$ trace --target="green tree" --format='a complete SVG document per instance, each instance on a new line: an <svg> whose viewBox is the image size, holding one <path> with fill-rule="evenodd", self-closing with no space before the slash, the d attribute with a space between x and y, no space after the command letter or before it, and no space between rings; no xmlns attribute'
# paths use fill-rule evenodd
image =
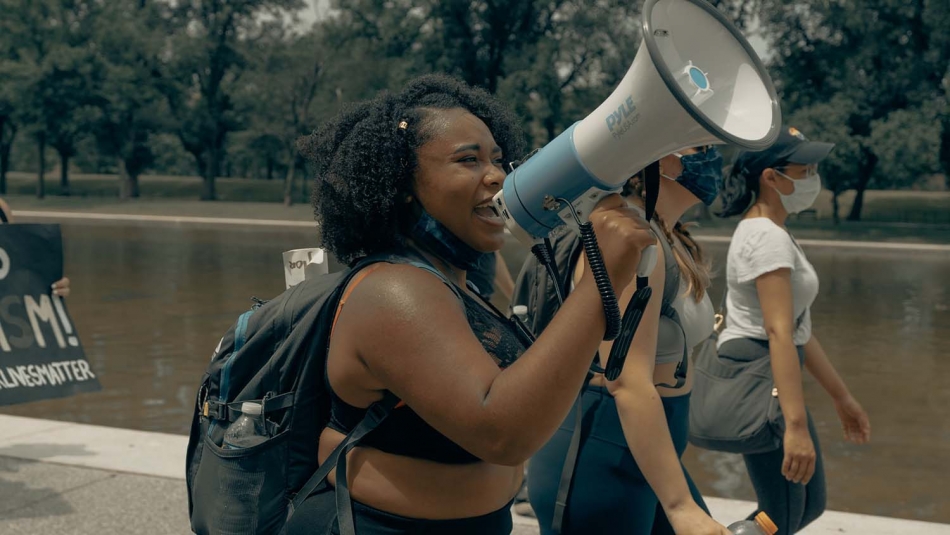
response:
<svg viewBox="0 0 950 535"><path fill-rule="evenodd" d="M150 143L152 134L170 126L164 118L167 110L155 76L159 68L159 57L163 41L155 29L158 15L156 7L141 0L116 0L109 11L101 16L95 30L98 47L98 57L103 67L102 79L98 88L98 113L93 125L100 152L116 160L119 177L119 197L123 199L140 197L138 176L155 160Z"/></svg>
<svg viewBox="0 0 950 535"><path fill-rule="evenodd" d="M640 43L639 14L625 1L603 0L595 3L567 2L561 3L544 26L544 32L532 46L531 54L516 55L508 60L509 73L501 83L499 94L515 105L521 115L525 117L530 125L529 134L537 145L549 141L570 125L584 117L602 103L617 86L632 64Z"/></svg>
<svg viewBox="0 0 950 535"><path fill-rule="evenodd" d="M757 19L757 13L761 6L763 0L708 0L709 4L719 9L748 39L749 33Z"/></svg>
<svg viewBox="0 0 950 535"><path fill-rule="evenodd" d="M37 143L40 163L37 178L37 196L42 199L45 195L45 165L46 133L41 124L41 110L34 109L33 95L41 77L41 66L55 41L55 32L48 23L55 11L51 2L20 0L0 0L0 12L5 13L0 19L0 37L3 41L4 55L0 60L0 75L4 81L0 96L3 102L0 108L4 115L4 124L7 134L0 138L0 148L5 154L1 166L6 170L9 165L10 152L18 127L23 127Z"/></svg>
<svg viewBox="0 0 950 535"><path fill-rule="evenodd" d="M72 156L77 138L83 133L89 117L93 93L91 89L96 72L96 64L91 59L89 47L92 23L100 10L101 4L93 0L0 0L0 11L5 15L1 21L0 32L4 37L6 53L0 69L9 85L2 98L13 122L18 123L36 140L39 154L37 197L45 196L45 154L48 144L60 153L62 169L61 179L63 193L68 194L68 160Z"/></svg>
<svg viewBox="0 0 950 535"><path fill-rule="evenodd" d="M794 126L812 139L830 140L836 143L835 148L821 166L822 183L832 192L832 211L834 223L840 223L840 195L846 191L856 189L858 183L859 167L863 139L851 135L848 125L848 117L855 112L857 104L843 96L837 96L830 101L817 103L800 108L790 115L783 118L785 126Z"/></svg>
<svg viewBox="0 0 950 535"><path fill-rule="evenodd" d="M302 35L292 33L284 26L274 26L260 42L256 53L250 56L250 63L243 88L239 95L248 115L247 146L264 156L268 180L279 162L286 170L284 192L284 204L292 204L296 172L302 163L296 149L296 140L316 127L315 106L319 90L324 89L324 68L328 55L323 40L324 36L318 29Z"/></svg>
<svg viewBox="0 0 950 535"><path fill-rule="evenodd" d="M245 68L247 47L253 47L265 21L282 20L288 13L302 8L302 0L183 0L168 6L165 19L166 29L175 33L169 44L171 57L166 64L162 88L176 122L176 131L185 149L192 154L203 180L201 200L212 200L216 198L214 181L224 160L228 134L242 128L234 107L234 93Z"/></svg>
<svg viewBox="0 0 950 535"><path fill-rule="evenodd" d="M889 186L893 175L878 168L882 158L880 139L888 124L899 124L915 129L921 126L908 124L905 115L887 116L905 110L916 117L932 102L946 100L947 52L945 1L909 0L827 0L805 3L791 3L780 0L765 0L759 13L774 55L773 76L782 95L784 108L793 118L798 111L830 102L844 103L847 111L833 110L847 130L816 131L810 135L841 144L855 143L853 158L853 181L847 182L857 193L848 220L860 220L864 195L873 178L878 185ZM942 112L943 127L947 126L945 106ZM947 129L943 128L942 136L946 141ZM914 136L929 134L917 131Z"/></svg>
<svg viewBox="0 0 950 535"><path fill-rule="evenodd" d="M481 86L493 93L497 91L499 80L510 74L510 60L524 54L530 54L542 36L551 29L554 15L567 1L518 0L461 0L441 1L435 0L429 6L429 17L433 30L430 36L430 50L440 53L431 63L435 67L458 75L471 84Z"/></svg>
<svg viewBox="0 0 950 535"><path fill-rule="evenodd" d="M414 75L434 71L424 59L438 54L430 50L432 43L427 38L431 33L429 0L422 2L414 0L334 0L332 16L318 24L315 30L321 32L319 39L325 49L334 51L333 57L323 65L323 79L334 81L317 94L317 114L322 108L333 112L344 102L369 98L382 89L396 90Z"/></svg>
<svg viewBox="0 0 950 535"><path fill-rule="evenodd" d="M60 195L70 195L68 172L70 158L75 155L76 144L80 137L90 132L98 104L98 96L95 91L96 79L100 76L98 63L91 56L88 50L77 47L60 46L54 49L48 57L34 94L33 108L39 111L40 122L50 146L58 153L60 161Z"/></svg>
<svg viewBox="0 0 950 535"><path fill-rule="evenodd" d="M16 95L9 93L15 84L9 83L0 84L0 195L6 194L7 184L7 175L10 165L10 158L12 146L17 134L18 126L14 119ZM0 79L9 80L9 77L3 71L2 63L0 63Z"/></svg>

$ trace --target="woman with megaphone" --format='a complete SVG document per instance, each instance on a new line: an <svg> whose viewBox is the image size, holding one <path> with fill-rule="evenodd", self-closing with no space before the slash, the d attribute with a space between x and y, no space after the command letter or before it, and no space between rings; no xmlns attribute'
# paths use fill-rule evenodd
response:
<svg viewBox="0 0 950 535"><path fill-rule="evenodd" d="M333 476L297 509L288 526L289 534L347 533L354 527L343 521L352 512L359 535L418 533L454 535L502 535L512 532L510 505L522 483L524 462L547 441L567 415L607 326L599 292L591 276L584 276L549 328L534 341L466 286L466 272L504 245L505 225L489 206L507 176L501 163L520 157L525 147L518 120L495 98L452 77L430 75L412 80L402 91L351 105L301 143L315 169L313 202L324 248L345 263L376 254L396 255L364 269L347 288L330 337L326 377L331 401L331 419L319 440L319 458L322 463L378 400L399 398L395 409L347 456L345 486ZM621 290L632 280L643 249L656 241L646 222L616 194L602 201L591 217L612 285ZM353 502L337 503L333 487L348 488Z"/></svg>
<svg viewBox="0 0 950 535"><path fill-rule="evenodd" d="M608 382L602 374L593 375L573 411L546 446L529 462L528 493L543 534L626 534L675 533L682 535L729 533L711 518L701 496L679 460L687 445L687 422L692 378L688 371L688 351L712 332L714 323L713 308L706 291L710 283L709 268L701 249L678 219L688 210L701 202L709 206L717 196L723 160L714 147L697 147L668 155L659 161L661 179L653 227L663 250L648 281L654 292L630 347L625 367L617 379ZM559 304L544 266L530 258L519 276L514 302L528 307L527 316L535 331L546 328ZM559 272L569 286L577 285L588 274L580 242L574 234L561 231L554 239L553 250ZM644 188L640 175L629 181L624 194L631 203L643 206ZM637 288L633 284L621 293L621 309L630 301ZM599 355L611 354L611 342L602 343Z"/></svg>

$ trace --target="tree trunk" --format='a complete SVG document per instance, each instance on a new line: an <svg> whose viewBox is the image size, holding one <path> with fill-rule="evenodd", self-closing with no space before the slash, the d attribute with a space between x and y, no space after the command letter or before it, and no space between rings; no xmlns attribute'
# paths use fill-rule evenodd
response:
<svg viewBox="0 0 950 535"><path fill-rule="evenodd" d="M68 166L69 158L68 154L64 152L60 152L61 168L61 181L60 185L61 187L61 195L66 196L70 196L70 189L68 177Z"/></svg>
<svg viewBox="0 0 950 535"><path fill-rule="evenodd" d="M840 207L839 200L840 191L836 189L837 190L833 190L832 202L833 214L832 212L833 222L834 225L840 225L840 218L839 211Z"/></svg>
<svg viewBox="0 0 950 535"><path fill-rule="evenodd" d="M127 200L132 196L131 187L131 181L128 173L126 164L124 160L120 158L118 159L119 183L119 198L122 200Z"/></svg>
<svg viewBox="0 0 950 535"><path fill-rule="evenodd" d="M284 196L284 206L291 206L293 203L293 188L295 176L296 162L296 158L292 158L292 162L288 167L287 173L285 177Z"/></svg>
<svg viewBox="0 0 950 535"><path fill-rule="evenodd" d="M209 201L216 200L215 181L219 165L219 157L216 149L210 149L207 164L204 168L202 175L203 181L203 186L200 200L205 201Z"/></svg>
<svg viewBox="0 0 950 535"><path fill-rule="evenodd" d="M0 195L5 195L7 192L7 175L9 168L12 145L16 135L17 130L16 125L9 121L9 119L4 118L0 120ZM10 136L5 135L6 130L10 130Z"/></svg>
<svg viewBox="0 0 950 535"><path fill-rule="evenodd" d="M864 157L862 162L859 166L859 177L857 186L855 199L850 212L847 218L848 221L860 221L863 205L864 195L878 160L877 156L868 149L863 148L862 151Z"/></svg>
<svg viewBox="0 0 950 535"><path fill-rule="evenodd" d="M7 175L10 163L10 155L12 146L13 136L11 136L9 140L2 143L0 143L0 195L5 195L7 192ZM15 136L15 128L13 131Z"/></svg>
<svg viewBox="0 0 950 535"><path fill-rule="evenodd" d="M944 174L945 182L947 189L950 189L950 113L947 113L941 122L941 141L939 153L939 160Z"/></svg>
<svg viewBox="0 0 950 535"><path fill-rule="evenodd" d="M4 146L0 146L0 195L7 195L7 175L9 163L9 147Z"/></svg>
<svg viewBox="0 0 950 535"><path fill-rule="evenodd" d="M860 221L863 205L864 195L866 187L859 184L853 204L847 218L848 221ZM866 182L862 178L860 182Z"/></svg>
<svg viewBox="0 0 950 535"><path fill-rule="evenodd" d="M273 180L274 164L275 166L274 158L269 155L266 159L266 180Z"/></svg>
<svg viewBox="0 0 950 535"><path fill-rule="evenodd" d="M45 196L45 158L44 158L46 146L45 134L40 134L38 139L39 159L37 190L37 197L42 200Z"/></svg>

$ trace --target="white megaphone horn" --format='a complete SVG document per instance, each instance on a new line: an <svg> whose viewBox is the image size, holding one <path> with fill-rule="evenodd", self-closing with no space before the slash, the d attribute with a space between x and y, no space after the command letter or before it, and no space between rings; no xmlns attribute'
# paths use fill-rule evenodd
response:
<svg viewBox="0 0 950 535"><path fill-rule="evenodd" d="M747 150L763 150L775 142L782 122L778 98L767 71L751 46L723 14L703 0L646 0L642 13L643 43L628 72L610 97L586 118L574 124L511 172L493 202L513 235L530 246L564 223L574 223L573 214L563 201L569 201L577 215L584 219L604 196L620 191L627 180L646 166L672 152L694 146L729 143Z"/></svg>

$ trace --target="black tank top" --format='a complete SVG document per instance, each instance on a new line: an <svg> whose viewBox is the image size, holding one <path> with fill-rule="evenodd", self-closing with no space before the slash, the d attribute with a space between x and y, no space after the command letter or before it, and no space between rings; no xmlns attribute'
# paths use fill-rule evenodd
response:
<svg viewBox="0 0 950 535"><path fill-rule="evenodd" d="M408 406L400 405L373 431L360 442L360 447L370 447L392 454L429 460L445 464L468 464L481 461L430 426ZM506 368L524 353L529 343L519 336L509 322L491 311L465 292L459 290L469 324L485 350L501 368ZM330 385L329 378L325 374L325 385L331 395L331 409L328 427L343 434L349 433L364 417L366 409L349 405L337 396Z"/></svg>

